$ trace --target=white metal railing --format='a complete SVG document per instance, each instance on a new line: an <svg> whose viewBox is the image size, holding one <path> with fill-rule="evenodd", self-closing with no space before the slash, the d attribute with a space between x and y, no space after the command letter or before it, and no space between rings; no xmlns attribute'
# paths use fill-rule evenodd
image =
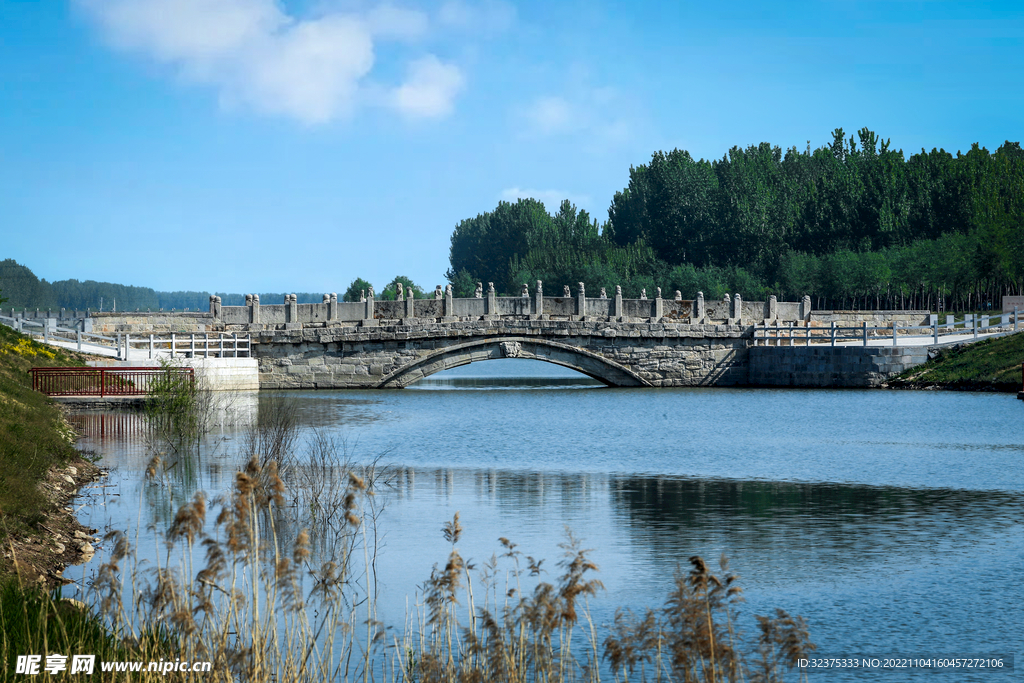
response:
<svg viewBox="0 0 1024 683"><path fill-rule="evenodd" d="M870 341L892 340L892 346L900 345L901 338L907 342L913 337L931 337L930 343L939 344L944 337L970 335L973 339L1000 333L1017 332L1019 315L1016 307L1013 312L982 316L967 314L959 321L955 321L954 316L947 316L946 323L939 323L937 314L932 316L932 322L927 325L908 325L902 326L895 322L885 326L870 326L865 322L858 326L840 326L833 322L829 327L815 327L807 323L771 324L755 325L753 337L755 346L797 346L850 344L858 342L867 347Z"/></svg>
<svg viewBox="0 0 1024 683"><path fill-rule="evenodd" d="M251 357L251 340L248 334L226 333L176 333L141 335L119 334L112 336L95 334L48 324L46 320L35 320L0 316L0 322L24 334L42 338L45 343L61 342L75 345L76 350L88 352L82 345L97 346L112 350L118 359L126 360L131 356L138 358L140 354L151 359L162 356L190 358L207 357Z"/></svg>
<svg viewBox="0 0 1024 683"><path fill-rule="evenodd" d="M26 335L41 337L46 344L54 341L75 342L80 352L82 343L113 347L117 341L116 337L106 336L48 324L47 319L38 320L22 318L14 318L6 316L0 316L0 322Z"/></svg>
<svg viewBox="0 0 1024 683"><path fill-rule="evenodd" d="M172 358L178 357L195 358L200 357L235 358L251 356L251 340L248 334L240 335L236 333L172 333L160 335L151 334L131 336L127 334L123 335L124 349L140 349L148 354L149 359L167 354Z"/></svg>

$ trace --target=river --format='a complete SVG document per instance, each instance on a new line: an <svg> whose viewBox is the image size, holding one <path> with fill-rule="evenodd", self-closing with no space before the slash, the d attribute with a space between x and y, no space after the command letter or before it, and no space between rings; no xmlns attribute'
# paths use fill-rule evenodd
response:
<svg viewBox="0 0 1024 683"><path fill-rule="evenodd" d="M507 536L526 554L545 559L553 581L566 528L590 547L605 589L591 603L595 623L610 624L617 606L640 610L663 604L676 570L695 554L716 561L724 553L744 588L743 629L754 631L753 615L781 609L805 617L819 657L1019 655L1024 651L1024 408L1012 395L866 390L734 389L612 389L556 366L531 361L507 360L478 363L441 373L401 391L301 391L280 394L297 407L301 442L314 428L343 441L353 458L389 466L391 487L385 495L379 560L382 621L401 624L419 586L448 555L440 528L457 510L465 530L458 549L478 564L503 550L496 539ZM79 514L84 523L100 528L132 528L167 519L173 506L199 488L214 494L227 488L239 461L240 428L226 424L210 434L200 466L177 480L181 491L163 497L140 516L141 476L149 456L145 442L113 427L116 416L79 418L87 433L80 446L97 451L114 471ZM1012 673L946 673L946 680L1005 680ZM234 411L245 417L271 396L239 397ZM864 671L818 674L820 680L868 680ZM96 561L65 574L86 583ZM891 672L871 680L906 680L910 672Z"/></svg>

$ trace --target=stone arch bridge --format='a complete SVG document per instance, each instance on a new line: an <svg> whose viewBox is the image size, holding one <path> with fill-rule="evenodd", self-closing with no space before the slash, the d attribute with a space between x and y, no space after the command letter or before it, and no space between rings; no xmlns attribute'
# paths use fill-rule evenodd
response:
<svg viewBox="0 0 1024 683"><path fill-rule="evenodd" d="M245 307L224 308L214 296L210 311L228 327L238 323L252 334L254 354L259 360L260 386L266 388L400 388L436 372L475 361L510 357L542 360L571 368L612 386L683 386L744 383L747 379L746 356L753 323L771 319L794 320L810 312L809 298L798 304L779 302L743 302L738 295L720 301L684 300L677 291L673 299L663 299L659 288L652 298L624 299L620 291L588 298L582 282L573 293L567 285L560 296L546 296L539 281L532 294L525 285L519 297L498 297L493 287L478 286L475 298L456 299L450 289L436 288L432 300L401 297L395 301L373 301L372 290L362 302L338 302L335 294L325 295L322 303L298 305L291 295L282 306L261 306L257 296L249 296Z"/></svg>
<svg viewBox="0 0 1024 683"><path fill-rule="evenodd" d="M813 321L809 296L798 302L747 302L737 296L706 302L699 293L696 300L663 299L659 289L653 298L625 299L617 291L614 296L587 297L582 284L573 295L566 286L562 296L545 296L539 283L534 293L525 289L520 297L497 297L492 287L485 294L480 286L474 298L456 299L438 287L433 298L375 301L371 292L361 302L339 302L335 294L326 294L320 304L298 304L295 295L287 295L283 304L262 305L257 295L246 295L245 306L221 306L219 297L211 297L209 312L95 314L89 321L94 330L103 334L213 331L248 334L258 366L261 389L354 388L383 389L403 387L439 371L477 361L502 358L538 359L576 370L611 386L654 387L797 383L789 370L776 378L780 350L753 346L754 325L804 326L828 323L828 316ZM835 358L798 359L801 370L813 369L813 379L799 381L808 386L862 386L876 384L885 379L875 360L861 351L802 349L815 354L832 354ZM905 312L911 320L923 312Z"/></svg>

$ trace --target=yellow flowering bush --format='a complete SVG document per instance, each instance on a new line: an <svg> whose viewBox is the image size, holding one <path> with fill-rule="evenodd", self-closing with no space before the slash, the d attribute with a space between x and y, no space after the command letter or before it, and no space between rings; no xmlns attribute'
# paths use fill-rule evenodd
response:
<svg viewBox="0 0 1024 683"><path fill-rule="evenodd" d="M0 347L0 353L16 355L25 358L32 358L41 357L51 359L55 359L55 353L44 346L27 338L23 337L15 343L7 343Z"/></svg>

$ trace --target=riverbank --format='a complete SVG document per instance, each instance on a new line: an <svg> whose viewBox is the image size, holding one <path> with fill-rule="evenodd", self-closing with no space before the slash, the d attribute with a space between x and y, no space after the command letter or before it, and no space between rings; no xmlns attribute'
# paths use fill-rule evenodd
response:
<svg viewBox="0 0 1024 683"><path fill-rule="evenodd" d="M959 344L942 350L932 359L903 373L887 382L886 387L900 389L975 391L1013 393L1022 392L1021 366L1024 361L1024 332L972 343Z"/></svg>
<svg viewBox="0 0 1024 683"><path fill-rule="evenodd" d="M33 390L30 368L49 366L84 366L85 357L43 345L4 326L0 326L0 434L0 541L4 549L0 553L0 575L17 575L26 583L54 587L62 582L61 573L68 564L81 561L92 552L93 529L88 529L79 523L68 505L82 486L100 476L100 468L82 458L74 446L76 435L60 408L47 397Z"/></svg>

